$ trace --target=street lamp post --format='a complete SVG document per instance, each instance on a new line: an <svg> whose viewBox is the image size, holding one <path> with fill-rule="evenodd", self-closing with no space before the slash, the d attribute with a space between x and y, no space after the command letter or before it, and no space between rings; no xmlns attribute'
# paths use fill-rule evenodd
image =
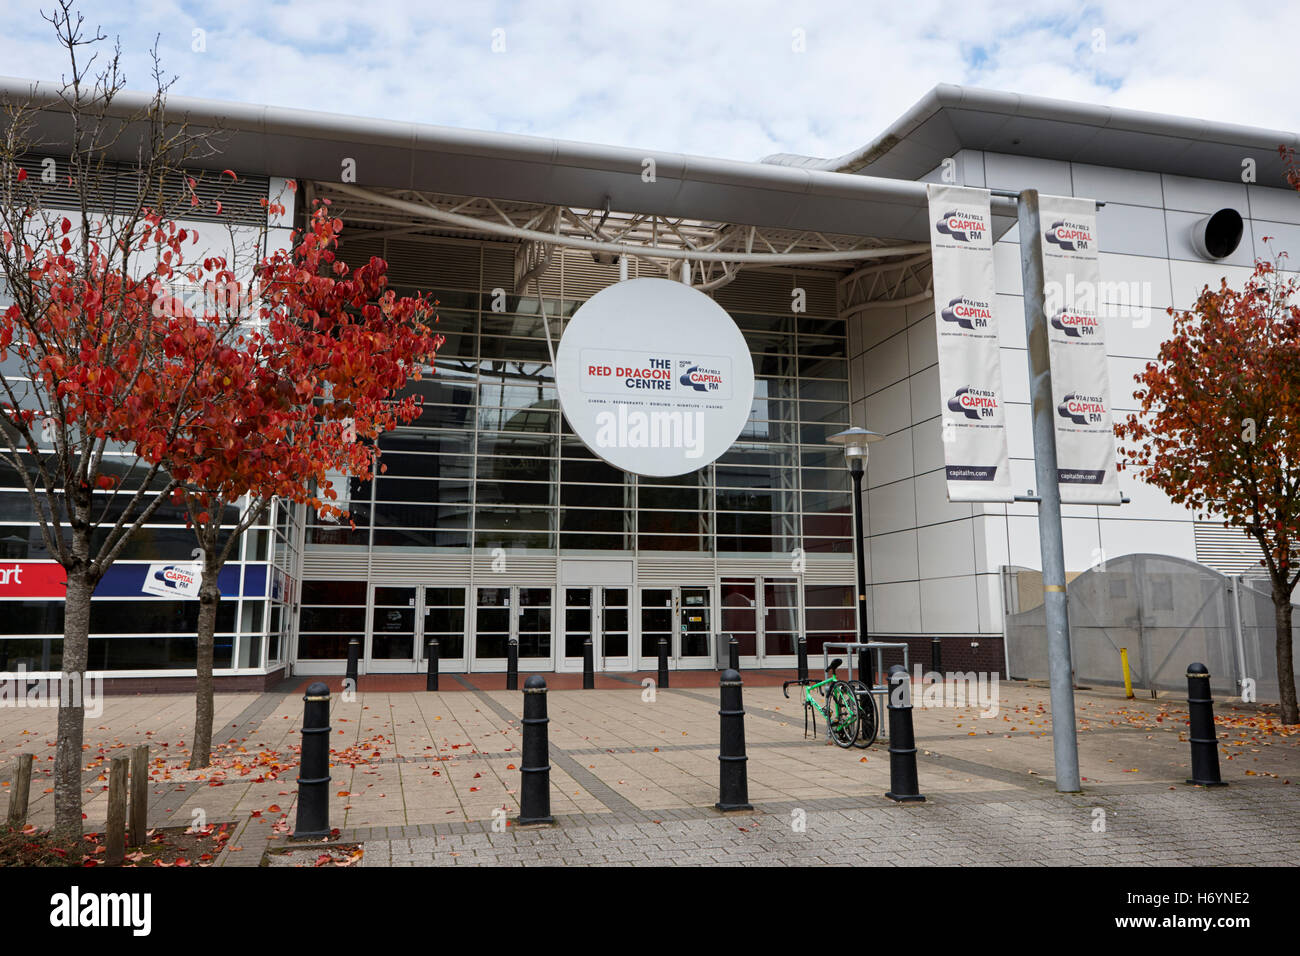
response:
<svg viewBox="0 0 1300 956"><path fill-rule="evenodd" d="M857 606L859 642L866 643L868 638L864 549L863 509L861 499L862 481L868 459L868 444L885 438L884 435L855 426L829 437L828 441L842 446L853 484L854 542L855 567L857 584Z"/></svg>

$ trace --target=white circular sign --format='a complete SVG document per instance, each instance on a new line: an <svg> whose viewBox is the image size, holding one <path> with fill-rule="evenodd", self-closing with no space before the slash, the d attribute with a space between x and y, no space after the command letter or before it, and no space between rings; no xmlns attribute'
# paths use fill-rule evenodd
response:
<svg viewBox="0 0 1300 956"><path fill-rule="evenodd" d="M730 316L708 296L684 284L656 277L622 281L599 292L577 310L563 335L556 356L556 378L561 407L569 423L588 448L605 461L630 473L648 476L673 476L689 473L712 463L735 442L750 414L754 388L752 362L746 341Z"/></svg>

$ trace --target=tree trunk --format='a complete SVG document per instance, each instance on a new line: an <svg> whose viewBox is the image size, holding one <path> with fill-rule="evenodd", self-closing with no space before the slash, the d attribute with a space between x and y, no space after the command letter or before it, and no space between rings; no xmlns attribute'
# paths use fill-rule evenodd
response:
<svg viewBox="0 0 1300 956"><path fill-rule="evenodd" d="M62 839L78 839L82 836L83 752L84 722L84 683L88 657L90 602L96 583L84 566L68 573L65 603L65 618L61 672L60 706L58 711L54 777L55 832Z"/></svg>
<svg viewBox="0 0 1300 956"><path fill-rule="evenodd" d="M218 581L221 567L214 555L205 551L200 592L200 606L197 625L197 670L195 722L189 766L191 770L208 767L211 759L214 701L213 695L214 637L220 594Z"/></svg>
<svg viewBox="0 0 1300 956"><path fill-rule="evenodd" d="M1293 665L1292 628L1292 608L1290 596L1285 589L1275 584L1273 588L1273 600L1275 612L1277 673L1282 724L1300 724L1300 713L1297 706L1297 696Z"/></svg>

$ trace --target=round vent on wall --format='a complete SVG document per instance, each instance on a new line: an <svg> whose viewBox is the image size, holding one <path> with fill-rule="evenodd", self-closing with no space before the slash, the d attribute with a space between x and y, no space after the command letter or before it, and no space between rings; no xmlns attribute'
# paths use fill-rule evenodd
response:
<svg viewBox="0 0 1300 956"><path fill-rule="evenodd" d="M1192 244L1200 256L1212 260L1219 260L1231 255L1238 247L1242 239L1244 227L1242 216L1234 208L1224 208L1198 221L1192 228Z"/></svg>

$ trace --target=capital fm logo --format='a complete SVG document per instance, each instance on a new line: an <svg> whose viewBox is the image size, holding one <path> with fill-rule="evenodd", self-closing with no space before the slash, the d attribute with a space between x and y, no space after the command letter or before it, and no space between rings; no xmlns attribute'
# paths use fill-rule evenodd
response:
<svg viewBox="0 0 1300 956"><path fill-rule="evenodd" d="M1060 220L1053 223L1045 233L1045 238L1047 242L1058 245L1063 251L1080 251L1090 249L1094 241L1091 231L1087 225L1069 220Z"/></svg>
<svg viewBox="0 0 1300 956"><path fill-rule="evenodd" d="M1053 328L1063 332L1066 336L1074 338L1085 338L1095 336L1099 326L1098 317L1092 313L1074 309L1063 309L1054 315L1050 321Z"/></svg>
<svg viewBox="0 0 1300 956"><path fill-rule="evenodd" d="M160 586L171 590L186 591L194 587L197 583L197 579L192 569L184 567L172 566L166 566L154 571L152 578L156 586Z"/></svg>
<svg viewBox="0 0 1300 956"><path fill-rule="evenodd" d="M690 365L681 376L679 380L681 384L700 392L717 391L722 383L722 371L718 369L710 369L684 362L680 364Z"/></svg>
<svg viewBox="0 0 1300 956"><path fill-rule="evenodd" d="M988 389L981 389L968 386L957 390L947 403L948 410L965 415L968 419L976 421L983 419L993 418L998 407L998 401L994 392Z"/></svg>
<svg viewBox="0 0 1300 956"><path fill-rule="evenodd" d="M984 217L978 214L959 210L953 210L943 214L935 225L938 232L963 242L981 241L987 232L988 224Z"/></svg>
<svg viewBox="0 0 1300 956"><path fill-rule="evenodd" d="M992 318L992 311L990 303L964 296L960 296L952 299L947 307L941 310L941 317L944 321L956 323L962 329L971 330L989 328Z"/></svg>
<svg viewBox="0 0 1300 956"><path fill-rule="evenodd" d="M1102 422L1106 411L1106 407L1102 397L1098 395L1072 394L1065 396L1063 402L1057 407L1058 415L1069 420L1076 425L1098 424Z"/></svg>

